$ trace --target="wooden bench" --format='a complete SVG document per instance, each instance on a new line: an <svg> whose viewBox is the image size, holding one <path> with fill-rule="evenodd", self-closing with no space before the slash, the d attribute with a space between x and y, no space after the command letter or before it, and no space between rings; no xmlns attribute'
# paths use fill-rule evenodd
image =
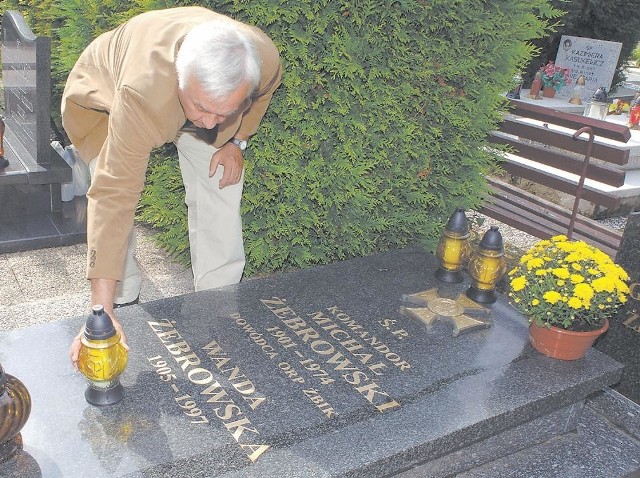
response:
<svg viewBox="0 0 640 478"><path fill-rule="evenodd" d="M573 197L573 208L565 207L526 191L515 184L489 177L490 195L479 212L532 235L543 239L559 234L565 234L570 238L584 241L599 248L613 258L617 253L623 232L610 229L578 212L582 200L610 210L616 210L620 205L620 199L611 189L622 186L625 181L625 171L617 167L628 163L629 147L624 144L632 137L628 127L578 115L559 111L517 100L511 100L511 107L499 130L491 133L489 139L494 144L506 145L509 152L504 154L504 160L501 166L516 182L515 178L525 179Z"/></svg>

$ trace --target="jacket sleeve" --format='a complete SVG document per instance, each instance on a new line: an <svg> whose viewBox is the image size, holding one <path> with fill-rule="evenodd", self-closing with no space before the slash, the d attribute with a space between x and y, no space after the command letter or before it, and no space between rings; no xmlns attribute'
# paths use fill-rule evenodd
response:
<svg viewBox="0 0 640 478"><path fill-rule="evenodd" d="M109 117L109 124L107 137L97 159L91 185L88 192L87 231L88 254L87 259L87 278L100 278L122 280L124 263L129 234L133 226L134 214L144 185L146 168L151 150L163 142L147 115L138 94L127 87L122 87L117 91Z"/></svg>

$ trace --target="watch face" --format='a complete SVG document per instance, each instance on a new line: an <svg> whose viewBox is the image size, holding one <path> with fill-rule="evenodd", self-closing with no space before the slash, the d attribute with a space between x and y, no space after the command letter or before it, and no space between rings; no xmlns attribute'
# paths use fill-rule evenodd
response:
<svg viewBox="0 0 640 478"><path fill-rule="evenodd" d="M247 145L247 141L243 140L238 140L240 139L233 138L231 141L243 151L246 149Z"/></svg>

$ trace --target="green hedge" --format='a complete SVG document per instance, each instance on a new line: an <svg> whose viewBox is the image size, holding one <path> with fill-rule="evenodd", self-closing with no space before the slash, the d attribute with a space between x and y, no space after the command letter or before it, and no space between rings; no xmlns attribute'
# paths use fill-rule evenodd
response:
<svg viewBox="0 0 640 478"><path fill-rule="evenodd" d="M283 64L283 84L276 93L258 134L251 141L247 152L243 214L248 275L314 265L418 243L432 250L444 224L455 207L473 207L479 205L485 185L484 177L496 161L484 147L486 135L500 119L503 100L500 94L510 88L514 73L525 66L534 51L528 40L544 35L549 23L561 13L543 0L455 0L387 1L271 0L200 2L119 2L87 0L59 0L64 36L56 41L60 72L70 67L83 42L117 22L141 10L177 3L203 5L263 28L280 48ZM138 217L163 230L160 239L168 249L185 258L188 244L179 168L170 147L153 157ZM107 15L105 8L114 10L114 16Z"/></svg>

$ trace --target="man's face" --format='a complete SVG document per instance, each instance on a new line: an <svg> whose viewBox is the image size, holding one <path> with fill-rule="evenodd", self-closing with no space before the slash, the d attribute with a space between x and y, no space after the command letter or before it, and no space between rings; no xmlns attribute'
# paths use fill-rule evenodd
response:
<svg viewBox="0 0 640 478"><path fill-rule="evenodd" d="M201 128L212 129L218 124L223 122L229 117L237 113L246 108L246 101L248 94L249 85L245 83L235 90L224 100L212 100L203 90L199 82L194 79L190 79L187 83L184 89L178 89L178 97L184 111L186 118L196 126Z"/></svg>

